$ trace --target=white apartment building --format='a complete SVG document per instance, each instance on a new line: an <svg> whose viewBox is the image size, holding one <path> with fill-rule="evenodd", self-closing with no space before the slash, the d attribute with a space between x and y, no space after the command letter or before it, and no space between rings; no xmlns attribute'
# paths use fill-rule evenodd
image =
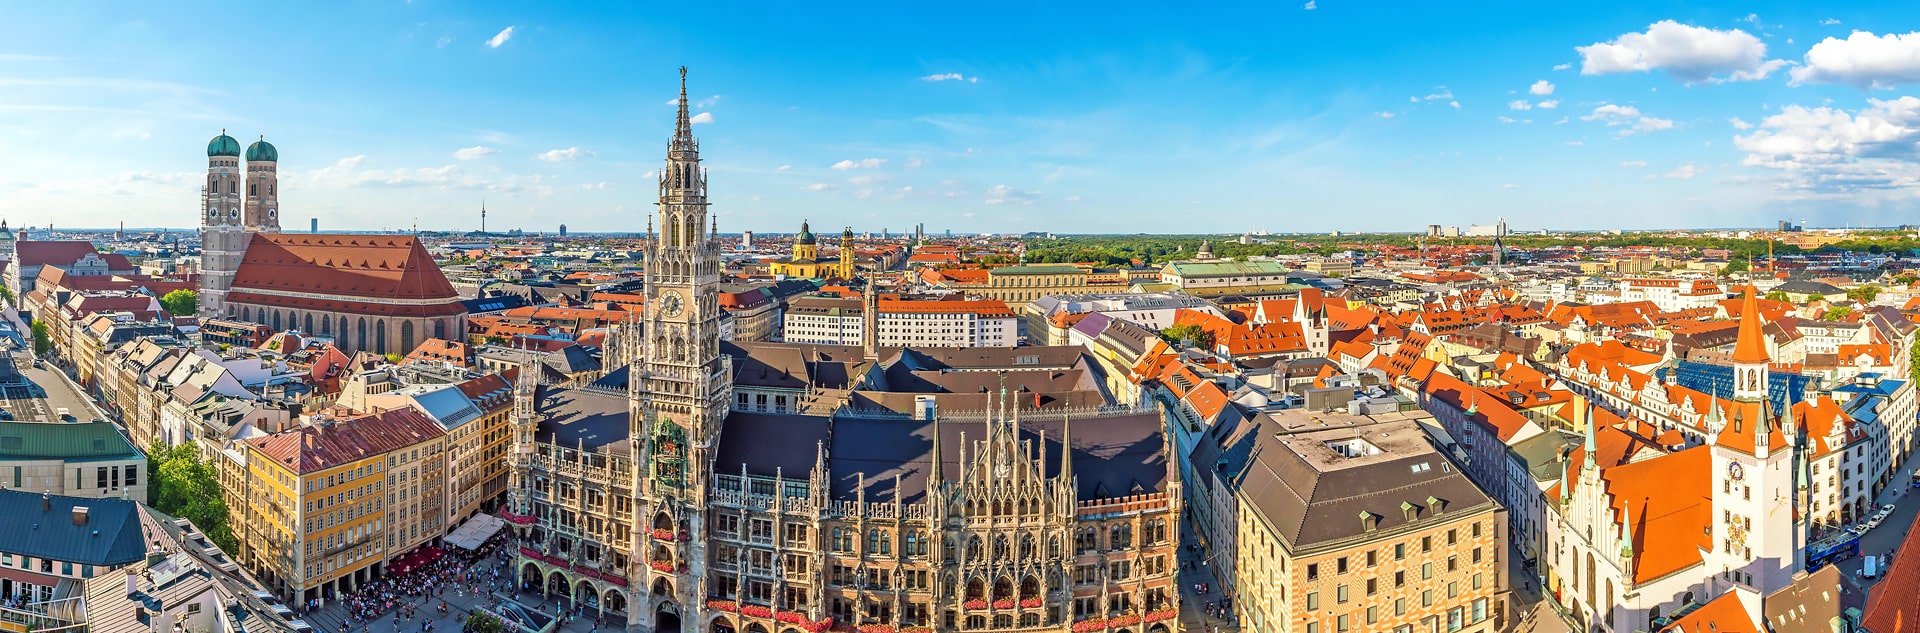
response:
<svg viewBox="0 0 1920 633"><path fill-rule="evenodd" d="M1019 318L1000 300L928 301L878 300L874 324L878 345L928 347L1014 347L1019 339ZM804 297L792 301L784 317L784 341L856 346L862 345L866 325L863 305L858 298Z"/></svg>
<svg viewBox="0 0 1920 633"><path fill-rule="evenodd" d="M1621 280L1619 288L1621 302L1627 302L1645 300L1654 303L1660 310L1668 312L1699 308L1714 308L1717 302L1726 298L1726 293L1711 279L1657 278L1628 278Z"/></svg>

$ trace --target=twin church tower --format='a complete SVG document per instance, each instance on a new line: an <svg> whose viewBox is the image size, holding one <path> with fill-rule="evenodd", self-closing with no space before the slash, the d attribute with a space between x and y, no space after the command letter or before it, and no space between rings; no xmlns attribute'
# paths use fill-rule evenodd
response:
<svg viewBox="0 0 1920 633"><path fill-rule="evenodd" d="M277 190L277 149L262 138L246 148L243 163L240 143L223 131L208 144L209 170L203 196L202 239L202 281L199 300L202 315L222 315L226 313L226 298L250 242L252 233L279 233Z"/></svg>

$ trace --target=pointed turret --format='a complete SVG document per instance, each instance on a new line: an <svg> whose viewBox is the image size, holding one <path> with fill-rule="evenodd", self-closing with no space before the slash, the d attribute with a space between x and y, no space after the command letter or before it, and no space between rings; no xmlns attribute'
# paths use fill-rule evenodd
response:
<svg viewBox="0 0 1920 633"><path fill-rule="evenodd" d="M1770 361L1762 329L1763 324L1752 288L1748 288L1744 295L1736 345L1732 358L1733 363L1766 363Z"/></svg>
<svg viewBox="0 0 1920 633"><path fill-rule="evenodd" d="M1589 403L1587 416L1588 422L1585 428L1583 441L1584 459L1583 466L1585 471L1593 471L1597 469L1597 430L1596 432L1597 422L1593 415L1593 405Z"/></svg>
<svg viewBox="0 0 1920 633"><path fill-rule="evenodd" d="M698 151L697 142L692 135L688 95L686 85L687 68L683 66L679 68L681 81L675 134L671 146L671 150L684 151Z"/></svg>

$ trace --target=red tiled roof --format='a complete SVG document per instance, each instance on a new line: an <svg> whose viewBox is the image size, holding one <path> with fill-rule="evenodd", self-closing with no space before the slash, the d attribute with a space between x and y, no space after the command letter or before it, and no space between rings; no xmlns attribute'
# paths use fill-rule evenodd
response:
<svg viewBox="0 0 1920 633"><path fill-rule="evenodd" d="M346 296L374 300L408 300L443 299L457 303L458 295L418 240L411 236L320 234L254 233L231 288L269 292L295 292Z"/></svg>
<svg viewBox="0 0 1920 633"><path fill-rule="evenodd" d="M22 267L41 265L64 266L71 264L88 254L98 254L95 248L90 241L20 241L15 246L15 262Z"/></svg>
<svg viewBox="0 0 1920 633"><path fill-rule="evenodd" d="M1712 456L1709 447L1698 446L1677 452L1601 470L1608 496L1616 513L1623 513L1633 522L1634 584L1647 583L1701 563L1703 550L1711 550L1713 546L1707 529L1712 519Z"/></svg>
<svg viewBox="0 0 1920 633"><path fill-rule="evenodd" d="M1721 595L1661 629L1661 633L1766 633L1755 622L1752 614L1748 613L1737 592L1728 592ZM1890 631L1906 629L1883 629Z"/></svg>
<svg viewBox="0 0 1920 633"><path fill-rule="evenodd" d="M443 436L445 432L441 426L416 409L404 407L354 419L320 425L308 425L245 441L268 458L300 475L332 468Z"/></svg>
<svg viewBox="0 0 1920 633"><path fill-rule="evenodd" d="M1920 630L1920 528L1920 517L1916 517L1916 521L1910 525L1883 578L1869 593L1861 624L1869 631L1903 631Z"/></svg>

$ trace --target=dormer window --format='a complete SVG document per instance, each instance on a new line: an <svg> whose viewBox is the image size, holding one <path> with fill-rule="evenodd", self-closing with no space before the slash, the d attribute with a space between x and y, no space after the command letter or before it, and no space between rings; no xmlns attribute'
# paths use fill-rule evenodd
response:
<svg viewBox="0 0 1920 633"><path fill-rule="evenodd" d="M1404 517L1407 522L1411 523L1417 520L1419 507L1409 502L1402 502L1401 507Z"/></svg>

